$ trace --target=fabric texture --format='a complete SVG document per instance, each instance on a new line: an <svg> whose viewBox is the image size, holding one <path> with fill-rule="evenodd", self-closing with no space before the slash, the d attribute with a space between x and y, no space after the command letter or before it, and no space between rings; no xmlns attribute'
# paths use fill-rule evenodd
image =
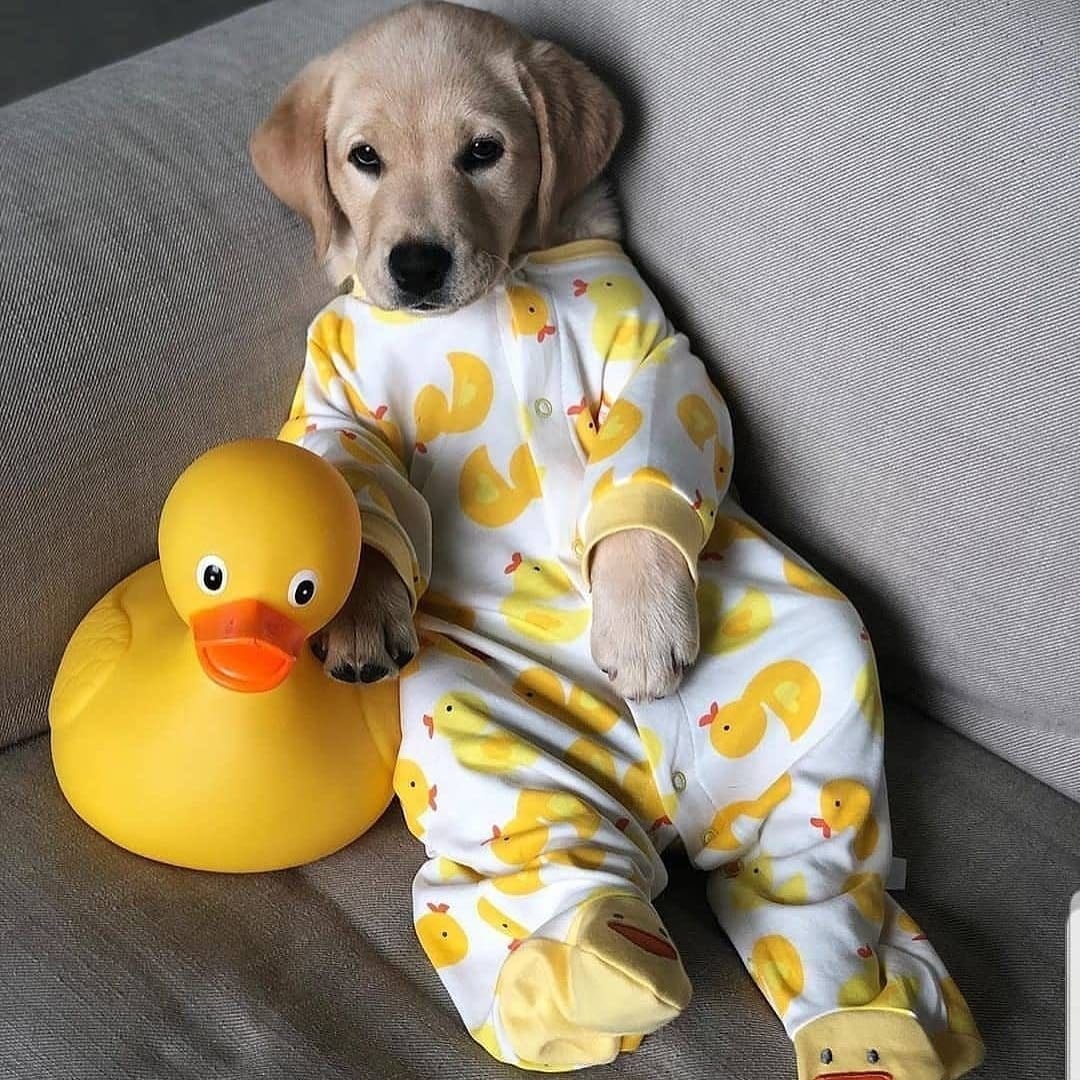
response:
<svg viewBox="0 0 1080 1080"><path fill-rule="evenodd" d="M406 833L396 804L377 827L346 851L298 871L239 877L187 872L140 859L115 847L80 822L64 802L51 775L46 739L0 753L0 838L4 852L0 886L0 1076L14 1080L75 1075L96 1080L162 1080L163 1076L229 1080L256 1075L267 1080L405 1080L452 1074L483 1080L510 1080L521 1073L495 1062L465 1032L414 936L409 883L423 860L422 848ZM889 701L887 768L896 853L907 858L907 887L897 898L933 940L966 996L989 1046L978 1080L1061 1075L1064 1058L1064 920L1070 894L1080 877L1080 807L957 735ZM672 854L669 886L656 903L696 989L686 1014L609 1068L612 1078L773 1080L793 1074L793 1054L782 1027L749 979L707 905L703 877Z"/></svg>

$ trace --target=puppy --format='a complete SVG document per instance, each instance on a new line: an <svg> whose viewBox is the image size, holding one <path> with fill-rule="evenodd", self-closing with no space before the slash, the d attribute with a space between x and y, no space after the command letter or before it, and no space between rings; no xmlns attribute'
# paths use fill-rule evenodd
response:
<svg viewBox="0 0 1080 1080"><path fill-rule="evenodd" d="M275 195L310 222L318 256L335 282L351 275L376 307L437 315L471 304L497 284L526 253L579 239L619 239L619 216L613 200L600 178L622 130L621 108L611 91L580 62L551 42L530 40L499 18L454 4L417 4L368 24L333 52L312 62L292 83L250 142L256 172ZM592 654L620 697L634 701L671 694L698 653L698 620L694 585L684 556L664 537L641 528L609 535L595 547L591 565ZM351 598L314 646L333 678L371 682L395 675L417 650L409 589L385 557L366 547Z"/></svg>

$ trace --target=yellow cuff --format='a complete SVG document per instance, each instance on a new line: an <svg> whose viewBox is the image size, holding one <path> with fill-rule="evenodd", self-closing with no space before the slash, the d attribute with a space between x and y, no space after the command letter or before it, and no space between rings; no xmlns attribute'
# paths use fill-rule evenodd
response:
<svg viewBox="0 0 1080 1080"><path fill-rule="evenodd" d="M617 532L636 528L649 530L666 538L680 550L696 584L698 556L707 539L701 518L685 498L669 488L654 482L631 482L611 488L594 501L587 514L583 532L582 575L587 585L591 585L589 571L592 551L600 540Z"/></svg>
<svg viewBox="0 0 1080 1080"><path fill-rule="evenodd" d="M409 592L412 609L416 610L418 597L419 577L411 546L398 524L369 510L361 508L362 547L371 547L378 551L388 560L404 582Z"/></svg>

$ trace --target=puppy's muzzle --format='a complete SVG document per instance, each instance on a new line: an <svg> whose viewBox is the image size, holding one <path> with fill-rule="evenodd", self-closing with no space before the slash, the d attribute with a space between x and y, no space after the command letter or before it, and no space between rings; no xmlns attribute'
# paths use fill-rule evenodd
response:
<svg viewBox="0 0 1080 1080"><path fill-rule="evenodd" d="M388 270L405 303L423 302L443 287L453 262L453 256L448 249L438 244L416 241L407 241L396 244L391 250L388 257Z"/></svg>

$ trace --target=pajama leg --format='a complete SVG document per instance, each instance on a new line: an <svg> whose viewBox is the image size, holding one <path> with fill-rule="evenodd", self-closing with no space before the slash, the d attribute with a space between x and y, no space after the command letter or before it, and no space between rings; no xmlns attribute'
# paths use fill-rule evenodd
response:
<svg viewBox="0 0 1080 1080"><path fill-rule="evenodd" d="M613 795L566 762L566 749L578 736L512 692L512 679L441 638L425 646L401 680L402 744L394 783L411 831L425 843L429 857L413 884L417 936L472 1035L496 1058L527 1068L573 1068L606 1062L679 1013L689 999L689 986L680 961L650 900L665 885L665 870L641 825Z"/></svg>
<svg viewBox="0 0 1080 1080"><path fill-rule="evenodd" d="M684 728L674 742L671 764L684 785L675 820L697 864L711 871L708 895L720 922L796 1044L799 1078L860 1073L872 1080L939 1080L960 1075L979 1062L982 1047L963 1001L926 939L883 891L892 856L883 766L883 717L872 654L859 618L845 599L728 503L702 563L702 655L680 692Z"/></svg>

